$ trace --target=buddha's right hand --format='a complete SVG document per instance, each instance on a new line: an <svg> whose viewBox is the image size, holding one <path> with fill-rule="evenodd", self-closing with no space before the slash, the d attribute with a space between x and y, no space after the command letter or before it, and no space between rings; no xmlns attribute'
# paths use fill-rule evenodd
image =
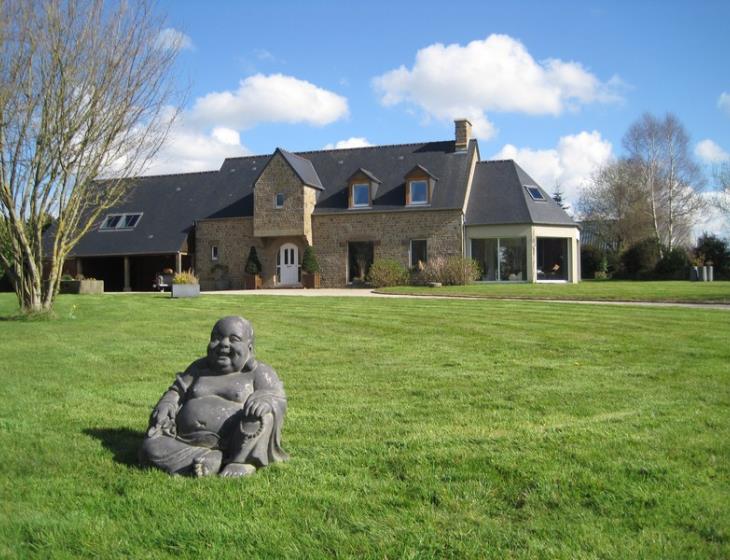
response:
<svg viewBox="0 0 730 560"><path fill-rule="evenodd" d="M155 437L161 432L169 433L174 432L175 424L175 415L177 408L176 403L161 401L155 408L152 413L150 418L149 427L147 433L147 437Z"/></svg>

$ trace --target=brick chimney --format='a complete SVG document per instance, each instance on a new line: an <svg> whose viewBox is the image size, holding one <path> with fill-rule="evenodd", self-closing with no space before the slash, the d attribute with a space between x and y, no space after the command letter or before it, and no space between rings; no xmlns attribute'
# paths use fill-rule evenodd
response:
<svg viewBox="0 0 730 560"><path fill-rule="evenodd" d="M455 119L455 149L458 151L463 151L467 149L469 141L471 138L471 134L472 124L467 118Z"/></svg>

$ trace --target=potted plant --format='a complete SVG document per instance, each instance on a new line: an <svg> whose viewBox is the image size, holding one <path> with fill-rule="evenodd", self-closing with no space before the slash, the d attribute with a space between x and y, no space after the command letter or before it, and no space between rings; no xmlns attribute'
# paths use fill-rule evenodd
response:
<svg viewBox="0 0 730 560"><path fill-rule="evenodd" d="M250 250L244 270L245 272L245 289L260 289L262 284L260 274L262 270L262 266L257 254L256 248L253 245Z"/></svg>
<svg viewBox="0 0 730 560"><path fill-rule="evenodd" d="M302 282L305 288L314 289L318 289L320 286L320 270L314 249L311 245L305 246L302 262L302 270L304 273L302 276Z"/></svg>
<svg viewBox="0 0 730 560"><path fill-rule="evenodd" d="M228 290L230 287L230 280L228 276L229 267L223 264L217 263L211 268L211 274L213 275L214 285L214 290Z"/></svg>
<svg viewBox="0 0 730 560"><path fill-rule="evenodd" d="M91 278L85 278L82 274L77 275L75 279L68 274L64 274L61 279L60 283L59 292L63 294L100 294L104 293L104 281Z"/></svg>
<svg viewBox="0 0 730 560"><path fill-rule="evenodd" d="M198 279L192 271L192 269L175 274L172 280L172 286L171 297L175 298L196 297L200 295L200 288Z"/></svg>

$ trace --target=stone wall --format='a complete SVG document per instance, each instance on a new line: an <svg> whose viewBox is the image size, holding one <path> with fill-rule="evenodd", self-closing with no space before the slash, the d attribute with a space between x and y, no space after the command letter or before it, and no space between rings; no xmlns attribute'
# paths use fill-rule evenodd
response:
<svg viewBox="0 0 730 560"><path fill-rule="evenodd" d="M314 208L316 197L316 190L305 186L281 154L277 153L269 162L256 183L254 189L254 231L257 237L291 236L304 236L311 240L311 215ZM284 193L284 203L282 208L275 208L275 198L277 193Z"/></svg>
<svg viewBox="0 0 730 560"><path fill-rule="evenodd" d="M253 236L253 218L249 217L230 218L198 221L196 228L196 252L195 257L196 273L199 278L202 291L215 289L212 267L217 264L227 266L231 289L243 289L244 268L251 246L255 246L261 260L261 251L263 247L260 240ZM211 246L218 246L218 260L214 261L211 257Z"/></svg>
<svg viewBox="0 0 730 560"><path fill-rule="evenodd" d="M427 239L427 257L461 255L463 244L463 229L461 223L461 214L460 210L418 211L393 212L351 211L344 213L313 215L313 243L321 270L321 287L341 287L347 284L348 248L348 241L374 241L374 259L394 259L408 267L410 239Z"/></svg>
<svg viewBox="0 0 730 560"><path fill-rule="evenodd" d="M286 236L274 238L261 238L253 236L253 217L199 220L196 231L196 272L199 277L202 291L216 289L215 276L213 270L214 265L219 264L228 267L227 277L230 281L228 289L242 289L244 285L245 266L251 246L255 247L263 268L261 276L265 287L274 287L276 283L276 258L281 246L286 243L293 243L298 247L300 263L307 242L303 236ZM211 249L214 245L218 247L218 261L213 261L211 257Z"/></svg>

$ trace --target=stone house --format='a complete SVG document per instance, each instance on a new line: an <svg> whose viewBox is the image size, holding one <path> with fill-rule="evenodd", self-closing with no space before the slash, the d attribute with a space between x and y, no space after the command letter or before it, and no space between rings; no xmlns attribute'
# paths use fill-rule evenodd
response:
<svg viewBox="0 0 730 560"><path fill-rule="evenodd" d="M479 260L485 282L577 282L579 278L579 230L577 224L513 161L480 161L478 142L471 137L471 124L465 119L455 121L455 140L295 153L278 148L273 154L226 159L218 171L137 178L125 202L110 210L71 252L67 269L105 280L108 290L151 290L154 275L165 267L196 270L203 290L243 287L245 262L251 248L255 246L263 267L264 287L301 286L301 258L306 245L314 246L321 269L321 287L340 287L362 283L372 262L387 257L410 267L437 256L463 255Z"/></svg>

